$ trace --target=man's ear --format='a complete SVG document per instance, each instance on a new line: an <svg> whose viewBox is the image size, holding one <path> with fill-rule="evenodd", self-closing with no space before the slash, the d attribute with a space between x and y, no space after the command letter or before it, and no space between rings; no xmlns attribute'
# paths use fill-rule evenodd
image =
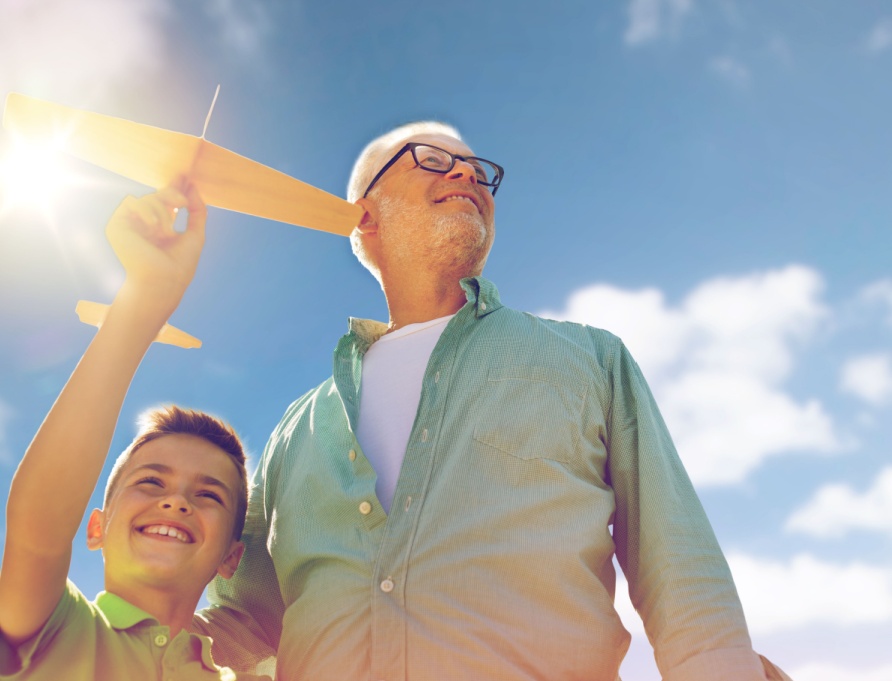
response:
<svg viewBox="0 0 892 681"><path fill-rule="evenodd" d="M104 539L104 532L102 523L104 519L103 511L98 509L93 509L90 515L87 528L87 545L90 550L97 550L102 548Z"/></svg>
<svg viewBox="0 0 892 681"><path fill-rule="evenodd" d="M365 210L360 222L355 229L364 235L369 235L377 233L378 228L377 207L374 202L366 198L361 198L356 201L356 205L358 205Z"/></svg>
<svg viewBox="0 0 892 681"><path fill-rule="evenodd" d="M242 556L245 548L244 544L240 541L234 540L231 545L229 551L221 563L217 570L218 575L226 579L230 579L234 574Z"/></svg>

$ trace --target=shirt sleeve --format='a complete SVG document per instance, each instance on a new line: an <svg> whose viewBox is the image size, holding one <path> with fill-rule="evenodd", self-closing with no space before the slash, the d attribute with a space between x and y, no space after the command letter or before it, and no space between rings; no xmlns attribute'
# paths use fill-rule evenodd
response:
<svg viewBox="0 0 892 681"><path fill-rule="evenodd" d="M69 579L58 603L44 626L30 638L14 647L0 631L0 681L10 681L25 678L33 660L44 652L61 629L75 619L80 612L89 613L89 602Z"/></svg>
<svg viewBox="0 0 892 681"><path fill-rule="evenodd" d="M617 559L627 578L631 601L641 617L664 681L709 681L719 678L729 681L765 681L762 665L752 648L739 598L725 558L640 369L622 343L608 362L612 376L612 395L607 406L609 473L617 502L613 530Z"/></svg>
<svg viewBox="0 0 892 681"><path fill-rule="evenodd" d="M193 629L213 638L213 657L222 664L241 672L253 672L258 663L275 656L281 634L282 620L285 610L274 565L268 550L269 518L270 507L269 482L273 476L268 469L278 436L274 431L256 470L250 492L247 517L241 540L245 543L245 550L234 576L228 580L218 576L209 584L208 593L209 607L198 612L193 620Z"/></svg>

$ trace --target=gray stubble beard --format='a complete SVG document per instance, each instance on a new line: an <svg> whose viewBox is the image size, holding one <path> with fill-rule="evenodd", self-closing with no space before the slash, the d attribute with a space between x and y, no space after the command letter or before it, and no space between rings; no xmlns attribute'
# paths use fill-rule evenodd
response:
<svg viewBox="0 0 892 681"><path fill-rule="evenodd" d="M388 242L388 247L399 259L419 256L418 246L405 239L401 239L395 243L389 243L390 233L386 226L400 220L406 223L410 230L433 219L433 227L421 253L432 268L440 268L444 271L455 271L464 272L464 276L481 273L493 241L481 214L457 213L432 217L420 206L408 206L404 200L383 196L378 199L380 221L384 227L381 234L382 244Z"/></svg>

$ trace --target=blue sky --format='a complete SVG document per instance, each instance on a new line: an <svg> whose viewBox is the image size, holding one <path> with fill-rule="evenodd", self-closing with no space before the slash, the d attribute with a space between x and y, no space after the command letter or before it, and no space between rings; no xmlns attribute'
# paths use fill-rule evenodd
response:
<svg viewBox="0 0 892 681"><path fill-rule="evenodd" d="M645 370L735 574L756 646L800 681L892 678L892 424L892 132L891 128L892 8L882 2L683 0L529 3L302 2L115 0L0 0L0 93L17 92L199 135L217 83L222 86L207 138L341 196L354 158L369 139L409 119L439 118L458 126L475 152L507 168L497 199L497 239L486 272L511 307L605 327L623 337ZM170 400L224 415L238 428L256 458L288 403L329 375L331 353L350 316L384 317L383 298L374 280L356 263L344 238L211 209L206 249L192 288L172 321L205 342L198 352L155 345L149 352L127 398L112 451L125 447L139 411ZM8 174L0 190L0 489L5 494L17 461L93 333L73 315L79 298L109 303L122 274L103 236L103 224L124 194L146 189L70 160L71 181L38 206L15 201ZM658 679L649 646L628 605L618 596L618 607L634 639L622 675L630 681ZM70 574L88 595L102 588L101 561L78 544ZM9 157L13 142L2 133L0 159Z"/></svg>

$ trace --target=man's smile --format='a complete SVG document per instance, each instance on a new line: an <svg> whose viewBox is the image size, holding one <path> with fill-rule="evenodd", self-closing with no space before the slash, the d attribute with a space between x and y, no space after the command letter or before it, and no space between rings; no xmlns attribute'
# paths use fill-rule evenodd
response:
<svg viewBox="0 0 892 681"><path fill-rule="evenodd" d="M452 201L467 201L473 204L477 211L482 214L479 197L476 196L471 192L456 190L458 191L452 191L440 198L435 200L435 203L442 203Z"/></svg>

